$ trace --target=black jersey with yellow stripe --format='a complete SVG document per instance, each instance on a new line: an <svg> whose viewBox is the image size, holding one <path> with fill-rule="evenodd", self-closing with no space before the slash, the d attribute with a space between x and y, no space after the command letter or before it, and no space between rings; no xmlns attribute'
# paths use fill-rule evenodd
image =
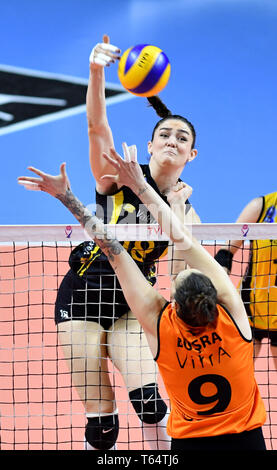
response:
<svg viewBox="0 0 277 470"><path fill-rule="evenodd" d="M242 282L241 289L241 294L252 326L261 329L277 330L277 240L251 240L249 265ZM277 191L263 196L263 205L260 216L257 221L259 223L277 223Z"/></svg>
<svg viewBox="0 0 277 470"><path fill-rule="evenodd" d="M132 191L129 187L124 186L113 195L102 195L96 192L96 216L103 220L105 224L150 224L155 222L152 216L136 195ZM72 252L69 261L71 269L81 277L88 277L97 273L102 274L114 273L105 255L93 241L89 241L78 245ZM167 252L168 241L149 241L127 241L121 242L126 250L132 257L138 265L145 276L154 284L155 280L155 261L164 256ZM166 203L167 199L160 192L155 182L151 176L149 166L147 165L141 165L144 176L146 180Z"/></svg>

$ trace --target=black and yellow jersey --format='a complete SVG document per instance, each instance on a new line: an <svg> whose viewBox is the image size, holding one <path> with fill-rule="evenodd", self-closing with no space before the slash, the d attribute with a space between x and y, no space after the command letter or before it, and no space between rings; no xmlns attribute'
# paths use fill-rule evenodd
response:
<svg viewBox="0 0 277 470"><path fill-rule="evenodd" d="M105 224L147 224L156 223L152 216L136 195L132 191L129 187L124 186L112 195L102 195L96 192L96 216L103 220ZM69 261L71 269L81 277L88 277L97 273L102 274L114 273L105 255L93 241L89 241L78 245L72 252ZM168 241L149 241L127 241L121 242L124 247L136 262L145 276L153 285L155 281L155 261L167 254ZM167 199L160 192L155 182L151 176L149 166L147 165L141 165L142 170L146 180L166 203Z"/></svg>
<svg viewBox="0 0 277 470"><path fill-rule="evenodd" d="M264 329L277 330L277 240L251 240L249 265L241 284L241 295L247 311L251 325L260 329ZM277 223L277 191L263 196L263 206L257 223Z"/></svg>

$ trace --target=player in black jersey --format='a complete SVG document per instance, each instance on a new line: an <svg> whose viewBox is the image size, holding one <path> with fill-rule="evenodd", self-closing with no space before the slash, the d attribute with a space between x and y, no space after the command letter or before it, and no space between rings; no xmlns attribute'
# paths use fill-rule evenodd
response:
<svg viewBox="0 0 277 470"><path fill-rule="evenodd" d="M122 374L132 404L143 425L144 437L152 449L169 449L169 439L165 432L167 415L167 408L158 391L156 366L141 328L128 306L116 277L106 257L95 243L91 241L82 243L72 251L69 261L70 269L61 283L57 297L55 309L55 318L59 333L60 342L63 346L72 375L73 382L84 404L88 420L85 435L91 449L112 449L117 439L119 428L115 397L108 370L108 357ZM102 155L114 147L112 132L108 123L105 104L105 86L104 67L117 60L120 51L109 43L109 38L105 35L102 44L97 44L90 55L90 75L87 96L87 112L91 167L96 183L96 215L103 219L105 223L151 223L151 217L136 195L127 187L102 179L103 175L114 174L114 169ZM148 100L161 119L155 126L151 139L148 143L148 151L151 157L148 165L142 165L145 179L165 201L166 195L177 183L186 163L193 160L197 154L195 147L195 131L191 123L180 115L172 115L158 97L153 97ZM167 252L167 242L131 242L122 243L131 255L151 284L155 284L155 262ZM199 218L190 204L186 204L186 223L199 222Z"/></svg>

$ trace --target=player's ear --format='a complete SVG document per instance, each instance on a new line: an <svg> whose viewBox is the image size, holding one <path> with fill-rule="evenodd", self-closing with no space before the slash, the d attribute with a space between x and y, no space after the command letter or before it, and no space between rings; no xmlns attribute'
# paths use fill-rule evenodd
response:
<svg viewBox="0 0 277 470"><path fill-rule="evenodd" d="M198 152L196 149L192 149L191 152L190 156L188 160L189 162L193 161L196 156L197 156Z"/></svg>
<svg viewBox="0 0 277 470"><path fill-rule="evenodd" d="M153 156L152 155L152 148L153 146L152 141L148 141L148 151L149 155Z"/></svg>

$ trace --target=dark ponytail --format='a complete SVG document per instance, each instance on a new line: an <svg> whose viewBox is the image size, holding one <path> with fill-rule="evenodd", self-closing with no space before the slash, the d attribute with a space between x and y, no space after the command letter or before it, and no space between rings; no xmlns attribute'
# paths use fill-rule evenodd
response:
<svg viewBox="0 0 277 470"><path fill-rule="evenodd" d="M191 327L200 327L215 326L216 324L218 314L217 305L217 291L208 277L200 273L190 273L183 281L181 280L176 289L174 297L177 303L178 303L177 310L178 317Z"/></svg>
<svg viewBox="0 0 277 470"><path fill-rule="evenodd" d="M172 116L172 113L161 100L158 96L154 96L146 98L148 101L150 106L152 106L156 112L157 115L163 119L168 117Z"/></svg>
<svg viewBox="0 0 277 470"><path fill-rule="evenodd" d="M196 147L195 146L196 134L193 124L184 117L180 115L172 114L172 113L161 100L158 96L153 96L147 98L149 105L154 108L155 111L158 116L161 117L161 120L157 122L157 123L153 130L151 139L153 142L154 135L156 130L160 125L162 123L166 120L169 119L175 119L180 120L187 124L191 131L193 139L192 148Z"/></svg>

